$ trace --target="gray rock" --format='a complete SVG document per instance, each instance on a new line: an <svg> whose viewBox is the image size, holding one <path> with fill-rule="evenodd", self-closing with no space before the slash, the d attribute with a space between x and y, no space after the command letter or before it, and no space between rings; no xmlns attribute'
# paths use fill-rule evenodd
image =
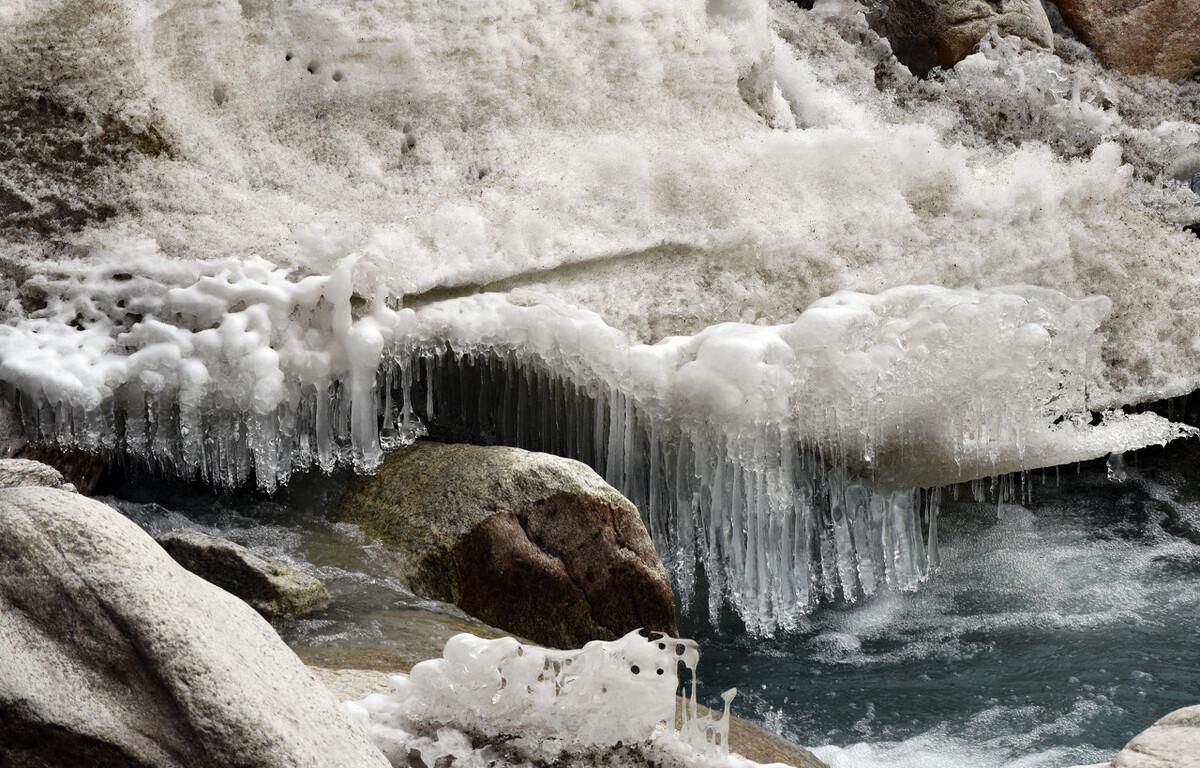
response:
<svg viewBox="0 0 1200 768"><path fill-rule="evenodd" d="M157 537L158 543L184 568L240 598L266 617L299 616L326 607L331 597L319 580L288 564L262 556L237 543L195 531L172 531Z"/></svg>
<svg viewBox="0 0 1200 768"><path fill-rule="evenodd" d="M56 469L40 462L28 459L18 458L0 459L0 489L30 486L46 487L58 489L75 490L66 481L61 473Z"/></svg>
<svg viewBox="0 0 1200 768"><path fill-rule="evenodd" d="M641 627L676 634L671 584L635 507L587 466L571 460L509 448L421 443L389 455L376 475L357 479L343 498L338 515L342 521L357 523L398 555L398 573L416 593L454 604L481 620L545 645L574 648L592 639L611 639Z"/></svg>
<svg viewBox="0 0 1200 768"><path fill-rule="evenodd" d="M1200 705L1177 710L1163 717L1147 729L1134 737L1112 762L1113 768L1200 768Z"/></svg>
<svg viewBox="0 0 1200 768"><path fill-rule="evenodd" d="M0 490L0 689L0 764L36 768L232 768L386 768L388 762L367 740L362 730L345 719L333 696L317 682L258 614L239 600L179 567L148 535L112 509L95 501L57 489L25 487Z"/></svg>
<svg viewBox="0 0 1200 768"><path fill-rule="evenodd" d="M1053 50L1053 34L1049 20L1039 0L887 0L882 14L876 23L879 33L888 38L898 59L919 75L935 67L949 68L973 52L980 41L994 29L1003 35L1019 37L1032 47Z"/></svg>

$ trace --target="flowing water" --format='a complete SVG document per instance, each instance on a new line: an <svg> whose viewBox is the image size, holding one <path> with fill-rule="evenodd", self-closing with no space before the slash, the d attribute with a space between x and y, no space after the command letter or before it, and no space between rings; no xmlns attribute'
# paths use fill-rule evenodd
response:
<svg viewBox="0 0 1200 768"><path fill-rule="evenodd" d="M829 746L818 751L833 767L948 768L966 766L1063 766L1108 761L1136 733L1169 711L1195 703L1200 686L1200 649L1194 623L1200 612L1200 543L1196 488L1175 473L1129 470L1123 481L1111 480L1101 466L1037 480L1028 505L961 503L950 505L941 521L942 569L916 593L888 595L863 605L819 612L802 632L765 641L695 628L707 653L707 685L740 685L741 703L774 728L803 743Z"/></svg>
<svg viewBox="0 0 1200 768"><path fill-rule="evenodd" d="M702 642L702 689L712 694L733 686L740 690L734 710L816 750L833 768L960 768L964 766L1064 766L1109 760L1131 736L1170 710L1195 703L1200 686L1200 645L1195 638L1195 621L1200 612L1200 487L1184 474L1164 467L1188 465L1193 457L1176 452L1134 466L1094 464L1033 476L1031 497L1022 505L946 500L940 533L941 569L916 592L887 592L862 604L822 609L807 619L800 631L767 639L749 637L732 618L713 630L704 611L684 619L685 631ZM119 489L116 503L148 529L200 528L297 564L324 580L335 599L325 611L277 625L285 639L307 660L342 666L404 667L436 651L449 631L482 631L453 608L415 597L391 576L388 553L352 527L326 520L345 484L345 477L307 476L275 497L246 493L218 495L145 484Z"/></svg>

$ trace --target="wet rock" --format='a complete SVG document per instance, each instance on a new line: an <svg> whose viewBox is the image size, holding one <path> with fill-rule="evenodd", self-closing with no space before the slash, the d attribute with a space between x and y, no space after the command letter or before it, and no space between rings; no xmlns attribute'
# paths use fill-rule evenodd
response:
<svg viewBox="0 0 1200 768"><path fill-rule="evenodd" d="M343 715L334 697L317 682L262 618L241 601L181 568L145 533L114 510L94 500L51 488L26 487L0 490L0 635L5 641L0 658L0 764L36 768L83 766L134 768L385 768L387 761Z"/></svg>
<svg viewBox="0 0 1200 768"><path fill-rule="evenodd" d="M670 582L635 507L583 463L511 448L422 443L389 455L375 477L358 478L343 499L338 515L342 521L357 523L398 555L398 572L414 592L453 604L483 621L545 645L574 648L594 639L612 639L639 627L676 633Z"/></svg>
<svg viewBox="0 0 1200 768"><path fill-rule="evenodd" d="M1018 36L1031 46L1048 50L1053 50L1053 35L1048 17L1039 0L886 0L882 14L874 21L879 33L888 38L898 59L916 73L923 75L935 67L950 68L974 51L979 42L994 29L1002 35Z"/></svg>
<svg viewBox="0 0 1200 768"><path fill-rule="evenodd" d="M1194 768L1200 764L1200 705L1177 710L1163 717L1147 729L1134 737L1112 762L1113 768Z"/></svg>
<svg viewBox="0 0 1200 768"><path fill-rule="evenodd" d="M240 598L266 617L299 616L326 607L331 597L319 580L286 563L262 556L236 543L195 531L173 531L161 535L156 540L180 565L209 582Z"/></svg>
<svg viewBox="0 0 1200 768"><path fill-rule="evenodd" d="M1200 26L1197 22L1200 9L1193 0L1061 0L1057 0L1058 9L1067 24L1081 40L1091 48L1099 60L1107 66L1132 74L1156 75L1172 80L1184 80L1200 72Z"/></svg>
<svg viewBox="0 0 1200 768"><path fill-rule="evenodd" d="M489 640L510 634L471 618L441 611L383 605L376 611L360 615L357 620L360 624L377 628L378 632L356 634L333 643L324 641L313 645L295 644L292 649L307 665L328 668L348 668L389 673L409 671L418 662L440 656L449 637L466 632Z"/></svg>
<svg viewBox="0 0 1200 768"><path fill-rule="evenodd" d="M52 467L39 462L27 459L0 459L0 489L29 486L44 487L74 491L73 487L68 484L61 473Z"/></svg>

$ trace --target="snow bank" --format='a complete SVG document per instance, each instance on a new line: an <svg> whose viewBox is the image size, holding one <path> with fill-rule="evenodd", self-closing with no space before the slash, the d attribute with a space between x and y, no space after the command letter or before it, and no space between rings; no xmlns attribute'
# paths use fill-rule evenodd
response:
<svg viewBox="0 0 1200 768"><path fill-rule="evenodd" d="M1108 84L1098 72L991 40L953 72L921 85L899 70L854 3L819 3L810 14L788 3L641 0L458 2L286 0L58 0L6 4L0 29L0 115L22 129L0 133L0 384L20 401L27 429L46 440L125 454L225 486L253 480L271 490L302 466L373 468L383 449L414 439L430 418L451 416L504 440L584 458L639 504L686 597L698 554L717 600L729 599L754 628L786 627L819 598L867 596L884 584L911 588L936 560L936 486L1162 443L1184 432L1155 417L1089 412L1196 389L1200 241L1178 229L1192 196L1180 174L1200 142L1186 92Z"/></svg>
<svg viewBox="0 0 1200 768"><path fill-rule="evenodd" d="M695 672L699 657L696 643L660 635L648 638L634 632L612 642L593 641L579 650L557 651L522 644L511 638L485 640L463 633L448 640L442 658L416 664L409 676L391 677L392 693L374 694L345 706L367 729L373 741L396 766L408 765L410 752L417 751L427 766L448 755L467 764L571 763L585 755L624 754L624 763L747 768L759 765L729 752L729 705L737 691L724 692L725 713L704 713L697 708ZM681 666L691 675L689 698L677 698Z"/></svg>

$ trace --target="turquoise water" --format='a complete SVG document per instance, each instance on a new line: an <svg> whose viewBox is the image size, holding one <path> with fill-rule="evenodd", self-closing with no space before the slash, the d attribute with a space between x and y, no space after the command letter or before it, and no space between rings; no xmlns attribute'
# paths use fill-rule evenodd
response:
<svg viewBox="0 0 1200 768"><path fill-rule="evenodd" d="M705 688L738 687L741 710L802 744L829 745L816 751L834 767L953 768L1004 766L1066 766L1107 761L1136 733L1170 710L1200 702L1200 643L1195 632L1200 608L1200 494L1192 483L1170 471L1128 469L1124 482L1111 482L1101 466L1036 482L1032 502L1023 506L955 502L947 507L941 523L942 568L917 594L889 594L868 604L820 612L796 634L767 640L748 640L731 625L718 634L696 621L688 629L702 640Z"/></svg>

